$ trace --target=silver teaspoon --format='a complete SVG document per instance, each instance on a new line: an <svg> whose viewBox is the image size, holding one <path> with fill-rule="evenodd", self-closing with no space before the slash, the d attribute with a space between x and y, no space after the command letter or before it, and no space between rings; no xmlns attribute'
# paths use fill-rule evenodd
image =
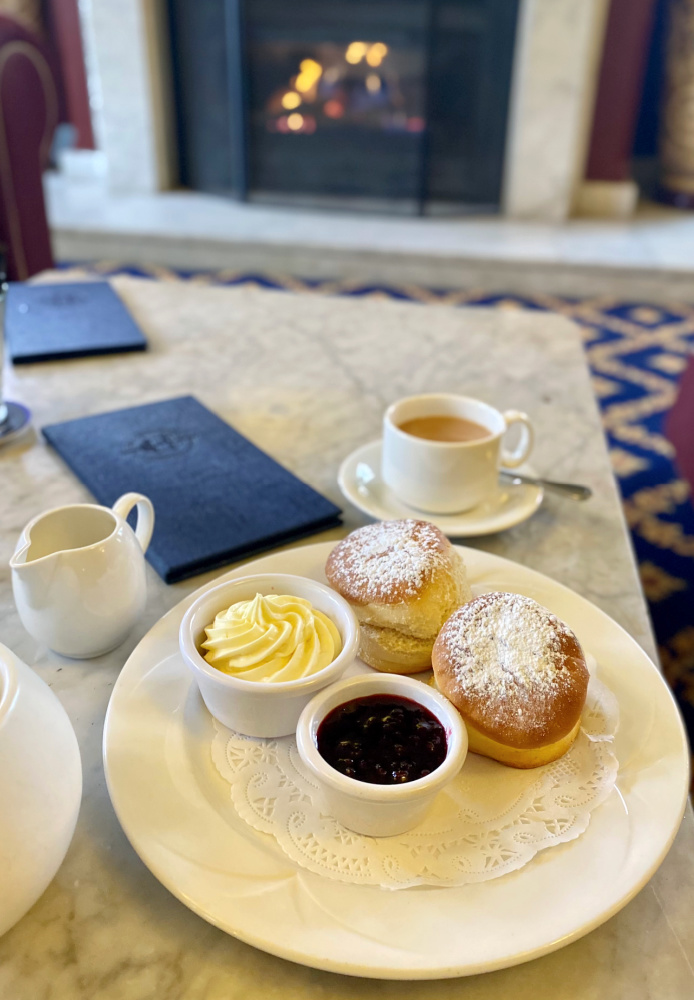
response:
<svg viewBox="0 0 694 1000"><path fill-rule="evenodd" d="M499 476L502 481L514 485L519 485L523 484L540 486L573 500L582 501L589 499L592 495L592 490L588 487L583 485L553 481L538 477L532 477L518 473L505 471L500 471Z"/></svg>

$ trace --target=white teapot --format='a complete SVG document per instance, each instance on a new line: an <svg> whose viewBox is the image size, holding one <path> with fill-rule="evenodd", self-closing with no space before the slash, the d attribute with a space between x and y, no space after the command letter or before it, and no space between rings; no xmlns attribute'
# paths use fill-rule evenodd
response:
<svg viewBox="0 0 694 1000"><path fill-rule="evenodd" d="M0 935L9 929L39 898L53 878L63 860L73 836L82 794L82 770L77 740L69 719L59 700L44 681L5 646L0 643Z"/></svg>
<svg viewBox="0 0 694 1000"><path fill-rule="evenodd" d="M23 530L10 563L14 596L21 621L31 635L57 653L76 658L88 658L107 652L120 644L143 612L146 600L145 552L150 541L154 524L154 511L150 500L141 494L128 493L118 499L112 509L93 504L77 504L56 508L34 518ZM135 504L137 508L137 525L134 533L125 520Z"/></svg>

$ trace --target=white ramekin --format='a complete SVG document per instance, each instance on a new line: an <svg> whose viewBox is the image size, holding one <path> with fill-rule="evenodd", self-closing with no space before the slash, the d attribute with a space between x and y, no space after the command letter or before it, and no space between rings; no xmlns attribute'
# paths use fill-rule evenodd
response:
<svg viewBox="0 0 694 1000"><path fill-rule="evenodd" d="M326 585L307 578L285 574L263 574L243 577L212 587L201 594L188 609L181 623L179 635L180 650L198 685L202 697L210 713L224 725L242 734L255 737L279 737L294 733L300 713L316 692L337 680L356 657L359 645L359 627L353 611L344 599ZM305 599L334 622L342 638L342 650L331 663L313 675L299 680L279 682L255 682L228 675L208 664L198 650L205 637L204 629L213 622L217 614L237 602L253 599L258 594L285 594Z"/></svg>
<svg viewBox="0 0 694 1000"><path fill-rule="evenodd" d="M459 713L445 697L426 684L401 675L389 674L366 674L341 681L318 693L303 710L297 726L297 744L300 757L318 781L328 812L346 827L356 832L372 836L393 836L413 828L422 820L438 792L458 774L467 754L468 743L467 732ZM448 748L446 758L438 768L423 778L397 785L382 785L359 781L342 774L328 764L317 750L317 733L322 720L335 708L353 699L379 694L397 695L411 699L433 713L445 728Z"/></svg>

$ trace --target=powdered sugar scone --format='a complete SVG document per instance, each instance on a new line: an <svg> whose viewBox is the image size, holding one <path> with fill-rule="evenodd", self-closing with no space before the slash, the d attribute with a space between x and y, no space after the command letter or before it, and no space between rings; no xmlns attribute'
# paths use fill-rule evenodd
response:
<svg viewBox="0 0 694 1000"><path fill-rule="evenodd" d="M360 656L365 662L381 671L406 674L419 672L430 668L432 647L442 624L458 606L471 598L463 559L439 529L425 521L409 519L376 523L356 530L335 547L327 561L326 572L329 583L350 603L360 623L361 633Z"/></svg>
<svg viewBox="0 0 694 1000"><path fill-rule="evenodd" d="M515 594L491 593L478 597L456 610L443 626L434 646L432 660L437 686L459 710L467 726L470 750L519 768L532 768L555 760L567 751L578 734L581 714L586 698L589 674L580 644L568 626L532 599Z"/></svg>

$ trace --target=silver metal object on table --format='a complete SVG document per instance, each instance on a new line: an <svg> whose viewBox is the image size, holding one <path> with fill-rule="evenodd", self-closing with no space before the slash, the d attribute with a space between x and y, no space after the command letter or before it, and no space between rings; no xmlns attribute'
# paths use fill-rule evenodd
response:
<svg viewBox="0 0 694 1000"><path fill-rule="evenodd" d="M570 499L581 501L589 499L592 495L592 490L585 485L552 481L539 477L533 477L514 472L500 471L500 480L515 486L523 484L543 487Z"/></svg>

